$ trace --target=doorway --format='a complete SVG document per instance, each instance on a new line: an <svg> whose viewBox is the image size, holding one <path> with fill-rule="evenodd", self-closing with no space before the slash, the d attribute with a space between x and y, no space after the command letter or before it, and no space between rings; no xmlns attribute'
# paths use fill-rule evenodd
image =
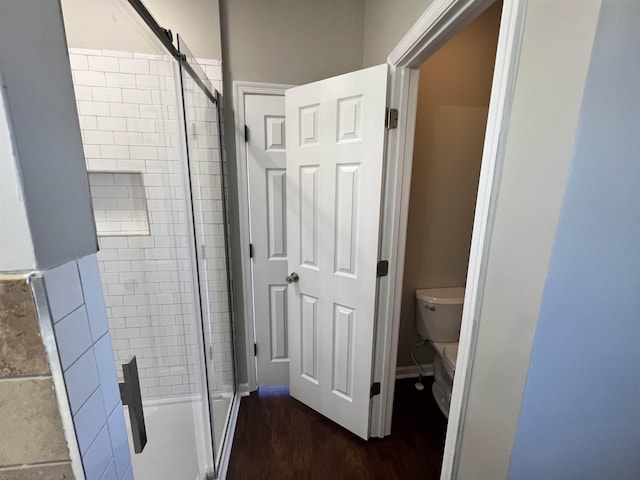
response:
<svg viewBox="0 0 640 480"><path fill-rule="evenodd" d="M240 216L239 220L241 245L246 245L246 250L241 254L243 298L251 300L244 302L245 335L246 351L238 354L245 354L248 378L248 392L267 386L289 385L289 364L286 303L287 243L285 157L286 142L285 121L285 91L292 86L287 85L246 82L234 82L234 90L236 125L236 155L238 163L238 192Z"/></svg>
<svg viewBox="0 0 640 480"><path fill-rule="evenodd" d="M416 290L465 286L479 178L501 16L502 2L497 1L458 33L419 67L418 93L405 252L399 343L396 376L404 377L433 376L434 359L439 356L432 343L422 341L417 332ZM448 413L451 391L451 380L445 375L443 381L437 384L444 389L444 410ZM441 350L457 348L457 341L448 346L437 345ZM431 390L430 382L424 382L426 389Z"/></svg>
<svg viewBox="0 0 640 480"><path fill-rule="evenodd" d="M286 124L276 110L248 110L262 107L251 98L237 111L246 118L238 130L245 133L239 157L246 156L246 180L238 186L247 192L249 221L251 282L257 344L258 375L263 364L260 360L261 352L271 362L283 354L285 346L291 362L283 382L291 385L291 395L364 438L368 437L373 342L375 323L376 268L380 201L384 152L385 112L388 71L386 64L286 90ZM285 270L271 280L257 281L270 275L269 268L277 269L280 262ZM273 322L279 309L287 322ZM256 385L266 386L259 378ZM286 197L283 182L286 173ZM264 243L255 245L254 238ZM275 233L283 237L280 243Z"/></svg>
<svg viewBox="0 0 640 480"><path fill-rule="evenodd" d="M387 135L387 158L385 175L380 252L379 258L389 261L388 275L378 278L376 346L373 362L371 411L368 437L383 437L390 434L396 365L398 332L400 325L400 317L410 179L419 75L417 70L421 64L466 25L471 22L494 2L486 0L461 2L443 1L431 5L388 58L392 68L390 77L389 106L398 108L397 129L390 130ZM500 125L509 109L504 100L509 97L512 78L517 56L520 22L522 11L520 1L505 7L502 18L496 65L497 74L492 85L492 100L489 107L489 118L478 191L478 197L468 276L472 280L465 303L470 305L475 301L479 287L482 256L492 200L492 187L493 171L500 153L498 142ZM468 364L471 335L467 331L461 350L461 355ZM465 317L473 316L473 308L465 310ZM378 381L381 394L375 395L378 387L373 388ZM237 133L242 128L241 124L236 126Z"/></svg>
<svg viewBox="0 0 640 480"><path fill-rule="evenodd" d="M419 82L419 67L460 31L494 3L490 0L482 0L459 2L443 0L429 7L390 54L387 61L394 66L390 96L391 104L399 107L398 129L389 135L388 157L397 161L388 163L382 250L390 259L390 275L381 288L379 299L379 313L393 319L379 329L378 342L382 350L379 374L387 381L378 416L372 420L372 428L382 436L391 433L391 413L394 391L392 380L396 373L396 361L400 326L407 226ZM525 8L525 1L505 2L501 15L496 56L479 177L468 266L466 274L466 286L458 353L446 436L441 479L455 478L458 447L458 435L463 423L477 331L476 317L481 302L489 240L497 192L497 182L504 157L503 130L508 123L519 56Z"/></svg>

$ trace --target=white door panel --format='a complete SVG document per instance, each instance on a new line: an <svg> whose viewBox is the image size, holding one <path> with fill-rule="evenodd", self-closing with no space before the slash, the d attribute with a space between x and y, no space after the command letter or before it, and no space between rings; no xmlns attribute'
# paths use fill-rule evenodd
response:
<svg viewBox="0 0 640 480"><path fill-rule="evenodd" d="M368 438L370 395L375 319L376 279L385 134L384 122L387 90L387 65L382 65L287 90L286 95L286 120L287 239L289 272L298 272L299 281L288 286L289 324L290 387L293 396L363 438Z"/></svg>
<svg viewBox="0 0 640 480"><path fill-rule="evenodd" d="M252 269L257 353L257 378L259 386L286 385L289 381L289 363L287 324L287 300L288 290L284 279L287 273L287 254L286 181L284 95L247 95L245 105L245 117L249 135L246 143L249 183L251 238L253 249Z"/></svg>

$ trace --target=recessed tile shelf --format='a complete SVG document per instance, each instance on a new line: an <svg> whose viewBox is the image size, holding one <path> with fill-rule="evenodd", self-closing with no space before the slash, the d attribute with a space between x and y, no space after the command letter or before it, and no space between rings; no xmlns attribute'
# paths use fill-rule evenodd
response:
<svg viewBox="0 0 640 480"><path fill-rule="evenodd" d="M150 235L147 205L143 180L141 172L117 172L96 171L88 173L91 194L98 237L109 236L141 236Z"/></svg>

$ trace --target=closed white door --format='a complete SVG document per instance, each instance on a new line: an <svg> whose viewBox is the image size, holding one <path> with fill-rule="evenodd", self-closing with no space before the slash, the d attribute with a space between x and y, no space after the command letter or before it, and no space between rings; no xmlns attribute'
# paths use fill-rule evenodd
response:
<svg viewBox="0 0 640 480"><path fill-rule="evenodd" d="M373 346L374 342L378 249L385 137L385 112L387 92L387 64L286 90L286 137L287 239L289 272L288 305L290 376L291 395L361 437L368 438Z"/></svg>
<svg viewBox="0 0 640 480"><path fill-rule="evenodd" d="M245 99L245 116L248 133L246 140L249 186L251 240L253 253L252 265L256 346L257 380L259 386L285 385L289 383L289 360L287 326L287 299L288 291L285 279L287 268L287 234L286 201L285 118L284 95L247 95Z"/></svg>

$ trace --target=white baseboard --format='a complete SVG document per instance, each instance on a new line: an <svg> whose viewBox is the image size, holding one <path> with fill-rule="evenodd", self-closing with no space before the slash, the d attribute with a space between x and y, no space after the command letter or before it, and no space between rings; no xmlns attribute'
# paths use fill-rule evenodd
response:
<svg viewBox="0 0 640 480"><path fill-rule="evenodd" d="M238 387L238 394L242 397L244 397L249 396L250 392L249 385L248 383L240 383Z"/></svg>
<svg viewBox="0 0 640 480"><path fill-rule="evenodd" d="M396 379L417 378L420 374L419 369L414 365L409 366L402 366L396 368ZM423 376L434 376L433 364L422 364L421 367L423 372Z"/></svg>

